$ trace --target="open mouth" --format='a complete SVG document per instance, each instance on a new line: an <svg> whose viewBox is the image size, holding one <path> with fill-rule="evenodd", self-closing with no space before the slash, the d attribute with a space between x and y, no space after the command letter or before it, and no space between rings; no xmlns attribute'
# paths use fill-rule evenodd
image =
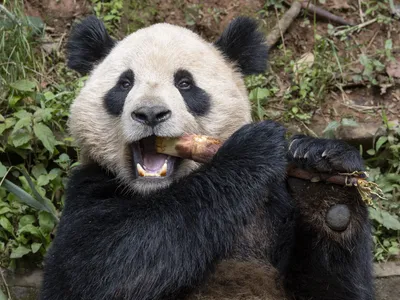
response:
<svg viewBox="0 0 400 300"><path fill-rule="evenodd" d="M175 165L177 158L169 155L157 153L156 150L156 136L153 135L131 144L132 152L133 166L135 170L137 177L141 177L162 178L169 176L173 173Z"/></svg>

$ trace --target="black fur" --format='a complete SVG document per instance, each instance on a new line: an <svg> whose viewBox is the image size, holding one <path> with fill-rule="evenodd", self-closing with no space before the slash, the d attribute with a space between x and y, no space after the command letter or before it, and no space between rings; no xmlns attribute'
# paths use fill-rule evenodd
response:
<svg viewBox="0 0 400 300"><path fill-rule="evenodd" d="M317 139L303 135L295 135L291 140L289 145L288 158L289 162L293 163L302 168L325 173L334 173L345 172L362 171L365 169L362 158L359 153L355 148L340 140L324 139Z"/></svg>
<svg viewBox="0 0 400 300"><path fill-rule="evenodd" d="M174 83L177 87L185 102L188 108L192 113L193 115L198 116L206 115L210 109L210 96L204 90L197 86L194 80L192 75L189 71L185 70L178 70L174 75ZM186 80L191 83L190 87L186 89L179 88L179 84L181 80Z"/></svg>
<svg viewBox="0 0 400 300"><path fill-rule="evenodd" d="M131 89L134 84L134 74L132 70L127 70L121 74L117 82L113 88L109 90L107 94L104 97L104 104L106 109L111 115L118 116L122 113L125 101L126 98Z"/></svg>
<svg viewBox="0 0 400 300"><path fill-rule="evenodd" d="M266 196L271 189L279 189L284 186L285 174L285 148L284 129L275 123L266 121L258 124L246 125L232 136L221 148L210 163L166 189L147 197L123 194L118 182L96 166L84 166L76 170L70 180L63 215L52 247L47 256L41 300L77 299L88 300L117 299L178 299L201 283L217 262L231 253L235 241L240 235L246 223L250 222L259 208L265 205Z"/></svg>
<svg viewBox="0 0 400 300"><path fill-rule="evenodd" d="M238 17L230 23L227 29L222 34L219 39L215 42L215 46L231 61L236 63L236 64L244 75L263 73L266 70L268 54L268 48L262 32L258 31L258 26L256 21L252 19L244 17Z"/></svg>
<svg viewBox="0 0 400 300"><path fill-rule="evenodd" d="M108 34L102 21L101 21L94 16L89 16L80 23L79 23L73 27L69 40L66 46L67 51L68 67L82 74L85 74L91 71L95 65L107 56L116 43Z"/></svg>

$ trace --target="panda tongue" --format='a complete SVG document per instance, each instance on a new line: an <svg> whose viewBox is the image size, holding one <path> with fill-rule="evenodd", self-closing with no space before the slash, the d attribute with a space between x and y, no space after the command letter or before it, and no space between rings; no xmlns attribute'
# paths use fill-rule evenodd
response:
<svg viewBox="0 0 400 300"><path fill-rule="evenodd" d="M155 153L151 153L145 152L143 154L143 166L146 171L150 171L155 172L160 170L164 164L166 159L167 159L167 155Z"/></svg>
<svg viewBox="0 0 400 300"><path fill-rule="evenodd" d="M167 159L167 155L163 154L160 154L156 152L155 143L155 137L150 137L142 140L142 144L143 150L142 154L143 162L143 166L146 171L151 171L155 172L160 170L164 164L166 159Z"/></svg>

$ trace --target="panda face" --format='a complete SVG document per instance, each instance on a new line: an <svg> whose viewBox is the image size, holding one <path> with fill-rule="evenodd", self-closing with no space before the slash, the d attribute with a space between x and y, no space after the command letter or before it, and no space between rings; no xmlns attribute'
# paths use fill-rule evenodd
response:
<svg viewBox="0 0 400 300"><path fill-rule="evenodd" d="M167 24L157 24L134 33L115 44L106 34L101 22L92 19L89 28L90 33L86 32L92 40L104 39L96 45L91 45L95 52L89 57L82 49L82 45L76 47L82 37L84 22L74 31L81 33L78 40L73 33L69 45L70 61L77 71L83 71L93 64L91 76L71 107L69 126L72 134L76 139L82 150L83 162L94 161L112 172L121 180L125 186L137 192L146 193L166 187L175 180L187 175L200 165L192 161L156 153L155 148L155 137L179 137L186 133L202 134L225 139L243 125L251 121L249 104L246 91L238 65L228 59L218 47L203 40L197 35L187 29ZM102 49L103 55L97 54L99 45L110 49Z"/></svg>

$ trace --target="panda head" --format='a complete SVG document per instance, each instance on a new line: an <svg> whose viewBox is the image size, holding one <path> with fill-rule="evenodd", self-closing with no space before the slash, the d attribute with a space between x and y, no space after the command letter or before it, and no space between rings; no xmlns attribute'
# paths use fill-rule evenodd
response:
<svg viewBox="0 0 400 300"><path fill-rule="evenodd" d="M193 162L155 153L155 136L170 137L177 137L187 133L202 134L225 139L242 126L251 121L250 106L242 75L260 73L265 70L267 59L267 47L255 21L247 18L238 18L233 21L214 44L208 43L196 34L184 28L168 24L158 24L139 30L120 41L114 41L107 33L103 23L95 17L89 17L73 28L67 47L69 67L83 74L90 72L90 76L81 92L72 104L69 122L70 131L81 149L82 163L96 162L117 176L128 188L141 193L146 193L167 187L171 182L187 175L199 165Z"/></svg>

